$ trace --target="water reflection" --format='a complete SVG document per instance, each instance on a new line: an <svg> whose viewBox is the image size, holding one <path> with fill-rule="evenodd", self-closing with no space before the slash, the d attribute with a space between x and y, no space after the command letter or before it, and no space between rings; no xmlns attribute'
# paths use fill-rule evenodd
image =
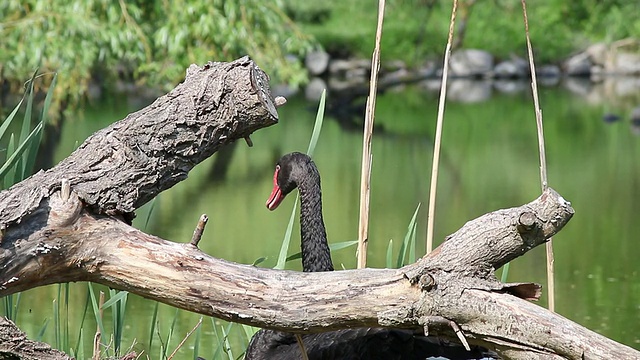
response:
<svg viewBox="0 0 640 360"><path fill-rule="evenodd" d="M561 314L618 341L640 349L640 263L637 259L640 249L636 234L640 233L640 170L639 117L631 120L631 110L639 103L638 94L618 95L617 87L604 82L586 87L572 82L554 87L541 87L540 100L544 115L550 185L572 202L577 213L569 224L554 240L556 259L557 310ZM201 213L209 214L210 221L200 246L210 255L242 263L252 263L260 257L268 257L263 266L274 266L294 198L287 198L278 211L269 213L263 205L271 189L273 166L282 153L306 150L317 105L295 96L280 111L281 123L252 135L255 146L250 149L242 142L194 168L188 179L160 195L147 222L150 204L139 211L135 226L173 241L187 242ZM540 191L535 121L527 83L455 83L446 109L436 222L436 239L440 241L471 219L494 209L520 205L537 197ZM392 238L396 254L416 205L423 204L418 219L417 254L423 254L426 226L426 210L438 93L428 90L426 82L399 91L387 91L379 95L374 136L369 257L370 267L383 267L389 242ZM325 217L330 243L356 239L357 235L361 141L362 95L347 100L329 92L328 114L314 158L322 174ZM112 99L86 111L85 119L65 122L55 157L60 161L92 132L134 110ZM21 326L32 335L38 333L56 292L52 286L28 292L23 309L34 309L32 314L22 314ZM154 304L133 296L125 343L138 339L137 351L145 348ZM509 280L545 283L544 248L533 250L512 264ZM355 248L341 250L332 255L337 268L355 268ZM197 320L197 315L179 312L174 346ZM208 341L201 354L209 358L214 346L213 323L204 323ZM241 347L247 342L241 330L232 330L232 344ZM162 307L160 315L169 323L174 315L173 309ZM74 300L83 307L84 289ZM291 252L298 251L298 238L295 234ZM51 330L46 332L43 340L53 342ZM290 269L300 269L299 263L291 263ZM182 353L185 358L190 354L187 348ZM458 85L460 95L452 95Z"/></svg>

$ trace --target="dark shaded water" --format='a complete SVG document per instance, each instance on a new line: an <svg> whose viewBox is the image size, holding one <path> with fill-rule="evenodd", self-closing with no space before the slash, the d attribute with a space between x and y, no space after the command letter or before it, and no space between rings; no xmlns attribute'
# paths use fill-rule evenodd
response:
<svg viewBox="0 0 640 360"><path fill-rule="evenodd" d="M542 88L540 100L544 115L549 184L572 202L577 214L555 239L557 311L564 316L627 345L640 349L640 238L640 135L629 117L631 106L640 103L638 96L602 96L596 101L587 94L579 96L562 88ZM305 151L312 131L316 105L294 96L280 111L281 123L252 135L253 149L240 142L226 154L231 159L224 178L216 180L212 170L219 154L195 168L188 179L157 197L150 216L151 203L140 210L134 225L156 235L179 242L188 242L200 214L207 213L211 219L200 247L213 256L248 264L263 256L268 258L260 266L274 266L295 196L287 198L276 213L267 211L264 204L271 189L273 166L279 155L292 151ZM495 94L485 101L470 103L449 101L446 110L435 229L437 243L469 220L490 211L529 202L540 194L536 131L532 103L525 91L512 94ZM369 267L383 267L390 239L397 253L416 205L422 204L418 217L417 256L424 254L427 203L437 104L435 95L418 86L379 95L374 139L369 254ZM314 157L322 175L325 217L330 243L357 239L361 138L358 124L362 117L340 111L341 122L328 115ZM58 162L93 132L137 109L120 100L107 100L87 109L82 117L65 123L55 157ZM52 319L58 285L23 293L17 323L32 336L36 336L47 319ZM136 339L135 351L146 350L155 303L130 295L125 326L125 348ZM546 282L544 250L541 246L512 263L508 281ZM177 322L168 346L172 351L200 316L159 306L160 332L165 342L173 319ZM206 319L201 337L200 355L210 360L218 346L215 330L222 336L222 324ZM86 284L71 284L70 317L79 323L86 297ZM356 268L355 247L333 253L336 268ZM230 339L235 358L243 351L247 340L242 326L231 328ZM88 357L95 324L88 320L82 338ZM193 358L193 339L180 352L182 358ZM42 335L45 341L56 343L51 324ZM159 358L160 341L155 339L150 358ZM74 345L80 335L77 328L70 329ZM608 114L621 115L617 121L602 120ZM289 252L298 252L297 234ZM288 267L301 269L295 261ZM539 304L546 305L546 294Z"/></svg>

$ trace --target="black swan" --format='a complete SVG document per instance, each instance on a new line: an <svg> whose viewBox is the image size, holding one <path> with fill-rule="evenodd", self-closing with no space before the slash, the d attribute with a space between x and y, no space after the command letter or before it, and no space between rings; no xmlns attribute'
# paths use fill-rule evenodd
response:
<svg viewBox="0 0 640 360"><path fill-rule="evenodd" d="M358 328L302 335L302 339L309 360L394 359L423 359L433 357L453 359L479 359L493 356L476 347L469 353L461 345L445 342L433 337L426 337L408 330L401 330L382 328ZM333 267L322 214L320 176L316 166L309 156L295 152L283 156L276 165L274 176L274 188L266 204L269 210L273 210L279 205L286 195L298 187L300 194L300 216L302 263L304 272L333 271ZM303 359L299 345L294 334L285 332L263 329L253 336L246 351L245 359L259 359L298 360Z"/></svg>

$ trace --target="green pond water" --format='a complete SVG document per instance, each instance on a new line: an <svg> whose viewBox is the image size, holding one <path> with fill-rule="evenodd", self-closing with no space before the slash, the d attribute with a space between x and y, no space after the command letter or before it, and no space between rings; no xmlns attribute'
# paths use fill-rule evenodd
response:
<svg viewBox="0 0 640 360"><path fill-rule="evenodd" d="M560 88L541 88L541 104L544 115L549 184L571 202L577 214L554 239L557 313L624 344L640 349L640 142L640 138L627 115L637 98L596 101ZM214 181L215 156L196 167L186 179L138 211L134 226L175 242L189 242L199 215L206 213L210 220L199 247L209 255L249 265L262 256L267 258L259 266L274 267L295 197L290 195L276 212L269 212L264 205L271 190L274 164L281 154L293 151L306 151L313 126L316 104L294 96L279 111L281 123L254 133L252 149L242 141L233 150L225 178ZM540 195L538 152L534 115L530 96L523 93L512 95L494 94L489 100L477 103L447 102L435 224L436 245L469 220L496 209L518 206ZM390 239L397 254L415 208L421 203L417 224L417 256L424 255L428 196L437 105L437 97L417 86L378 95L374 138L368 261L369 267L384 267ZM327 115L314 157L322 176L325 219L330 243L357 239L359 189L362 133L340 125L333 117ZM67 310L71 324L80 324L87 297L87 283L70 284L68 311L64 295L65 287L56 285L27 291L21 294L17 324L32 337L54 344L65 341L55 337L54 326L65 330ZM127 303L122 346L147 353L153 359L160 359L160 343L168 343L169 354L195 325L201 316L159 305L152 349L148 348L156 303L130 294ZM65 121L54 161L64 158L90 134L138 109L122 98L102 101L85 109L76 119ZM546 283L544 247L536 248L512 263L508 281ZM205 317L200 337L199 355L212 360L227 323ZM73 348L80 338L83 346L79 357L89 357L96 326L89 306L82 331L71 325L68 336ZM243 327L235 325L228 332L234 358L239 356L248 342ZM357 267L354 246L332 253L336 269ZM192 359L195 334L183 345L176 358ZM299 250L299 229L295 227L290 254ZM601 119L607 112L623 115L619 121L608 123ZM54 310L62 299L62 323L55 323ZM106 332L112 332L111 311L106 310ZM288 263L290 269L300 269L299 260ZM546 306L546 293L538 304ZM95 290L109 290L94 284ZM167 340L173 322L172 336Z"/></svg>

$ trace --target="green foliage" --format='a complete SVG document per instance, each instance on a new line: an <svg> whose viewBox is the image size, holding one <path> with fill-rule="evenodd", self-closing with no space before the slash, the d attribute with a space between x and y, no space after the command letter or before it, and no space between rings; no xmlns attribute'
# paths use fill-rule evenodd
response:
<svg viewBox="0 0 640 360"><path fill-rule="evenodd" d="M78 101L86 92L93 75L111 83L123 77L151 85L170 87L182 80L186 68L192 63L203 63L209 60L222 61L231 60L247 54L253 57L257 63L278 80L298 84L306 79L301 64L285 59L288 54L301 55L313 46L312 40L297 29L284 12L282 1L249 0L240 2L217 0L211 2L199 1L110 1L106 0L44 1L31 0L25 1L8 0L0 3L0 33L3 37L3 50L0 54L0 76L17 84L38 66L47 71L63 72L65 76L56 91L58 101Z"/></svg>
<svg viewBox="0 0 640 360"><path fill-rule="evenodd" d="M36 156L41 140L47 112L51 102L51 98L56 82L57 77L54 73L43 107L40 119L36 126L32 130L32 114L34 106L36 73L34 73L27 85L27 90L18 104L0 126L0 142L6 142L6 147L2 165L0 168L0 179L2 179L2 185L6 188L24 179L33 173ZM26 97L27 102L21 124L14 124L13 122L23 103ZM15 125L19 125L20 131L15 133Z"/></svg>
<svg viewBox="0 0 640 360"><path fill-rule="evenodd" d="M591 0L575 1L553 0L527 1L531 38L538 61L557 61L592 41L612 41L628 37L640 37L640 23L635 19L640 7L640 3L626 0ZM452 7L450 0L431 1L417 0L389 0L386 4L382 43L382 60L401 59L409 63L419 63L427 57L441 56L446 43ZM334 0L325 1L320 5L311 5L306 0L286 0L288 10L304 31L310 33L328 50L342 54L347 53L360 57L369 58L373 50L376 27L377 7L367 0L340 1ZM504 0L479 0L470 6L467 1L460 1L457 23L460 24L464 14L468 14L463 47L485 49L500 57L507 57L514 53L522 56L526 54L522 8L520 1Z"/></svg>
<svg viewBox="0 0 640 360"><path fill-rule="evenodd" d="M10 295L3 298L3 307L4 313L2 315L15 322L17 318L20 300L20 293L14 295Z"/></svg>
<svg viewBox="0 0 640 360"><path fill-rule="evenodd" d="M75 103L86 95L93 77L110 86L120 79L167 89L182 80L186 68L193 63L203 63L208 60L227 61L248 54L277 81L298 85L307 79L299 58L317 45L313 36L329 51L369 58L373 48L377 10L369 0L311 2L302 0L190 1L142 1L72 0L66 1L8 0L0 3L0 33L3 38L3 50L0 55L0 78L17 85L38 67L46 71L63 72L65 76L56 88L54 111L61 102ZM637 2L622 0L588 0L569 2L562 0L540 0L527 3L532 39L538 61L557 60L591 41L612 41L640 34L640 23L633 18L640 8ZM421 63L425 57L441 55L446 39L451 9L451 1L389 0L386 7L382 51L383 59L401 59L411 63ZM521 3L508 0L484 0L467 7L468 18L464 47L486 49L502 58L514 53L525 54Z"/></svg>
<svg viewBox="0 0 640 360"><path fill-rule="evenodd" d="M296 195L296 197L285 233L282 243L278 258L278 260L274 269L278 269L282 270L285 266L287 255L292 233L299 195Z"/></svg>
<svg viewBox="0 0 640 360"><path fill-rule="evenodd" d="M416 259L415 251L416 243L417 215L421 205L419 203L408 225L407 230L396 260L394 264L393 257L393 240L390 240L387 248L386 257L386 268L399 268L408 264L414 263ZM407 250L409 252L409 256L407 260Z"/></svg>
<svg viewBox="0 0 640 360"><path fill-rule="evenodd" d="M326 89L324 89L321 96L317 112L313 130L308 149L307 154L311 157L315 150L322 126L324 115L326 99Z"/></svg>
<svg viewBox="0 0 640 360"><path fill-rule="evenodd" d="M221 325L220 326L220 331L219 333L215 318L211 318L212 325L217 342L218 345L212 357L213 359L218 360L235 360L235 357L233 355L233 351L229 341L229 334L231 330L235 323L227 323L226 327Z"/></svg>
<svg viewBox="0 0 640 360"><path fill-rule="evenodd" d="M153 341L156 332L156 328L158 324L158 317L159 303L155 301L153 314L152 316L150 329L149 336L148 349L152 349Z"/></svg>
<svg viewBox="0 0 640 360"><path fill-rule="evenodd" d="M0 126L0 144L6 144L0 153L0 160L2 164L0 168L0 186L5 189L31 175L34 170L35 158L39 147L49 105L57 77L54 75L44 103L40 120L32 130L32 115L34 104L34 83L37 77L37 72L34 72L27 84L27 90L19 102ZM14 321L17 317L21 294L19 293L2 298L4 316ZM14 120L20 110L25 99L27 103L21 124L15 124ZM48 322L45 322L42 332L46 327ZM21 128L18 133L16 127Z"/></svg>
<svg viewBox="0 0 640 360"><path fill-rule="evenodd" d="M102 315L100 312L100 307L92 284L88 282L88 286L90 297L94 318L101 334L103 334L100 340L102 346L106 347L105 338L106 333Z"/></svg>
<svg viewBox="0 0 640 360"><path fill-rule="evenodd" d="M120 355L124 327L126 303L128 296L128 292L109 289L109 299L101 305L97 302L98 297L95 294L92 283L88 283L89 295L92 306L94 318L102 335L100 341L107 354L112 353L116 356ZM110 333L105 332L106 327L103 317L103 310L111 309L113 331ZM67 331L67 339L68 337L68 329ZM83 319L84 322L84 314Z"/></svg>
<svg viewBox="0 0 640 360"><path fill-rule="evenodd" d="M113 289L109 289L110 299L104 303L103 310L112 307L111 314L112 314L113 334L113 344L116 356L120 354L122 341L124 324L126 305L128 295L128 291L118 291Z"/></svg>
<svg viewBox="0 0 640 360"><path fill-rule="evenodd" d="M329 244L329 248L331 252L343 249L354 246L358 244L358 240L350 240L352 241L336 242ZM297 252L287 257L286 260L287 262L299 259L303 256L301 252Z"/></svg>
<svg viewBox="0 0 640 360"><path fill-rule="evenodd" d="M156 50L155 61L142 69L149 74L168 72L174 76L165 80L175 81L188 65L206 60L228 60L247 54L253 57L259 65L277 79L300 84L305 79L299 62L290 63L284 57L289 54L301 55L311 48L312 44L309 37L300 32L283 11L282 1L270 1L252 0L237 2L220 0L210 1L181 1L162 2L158 7L158 14L163 21L161 26L153 30L153 43Z"/></svg>

